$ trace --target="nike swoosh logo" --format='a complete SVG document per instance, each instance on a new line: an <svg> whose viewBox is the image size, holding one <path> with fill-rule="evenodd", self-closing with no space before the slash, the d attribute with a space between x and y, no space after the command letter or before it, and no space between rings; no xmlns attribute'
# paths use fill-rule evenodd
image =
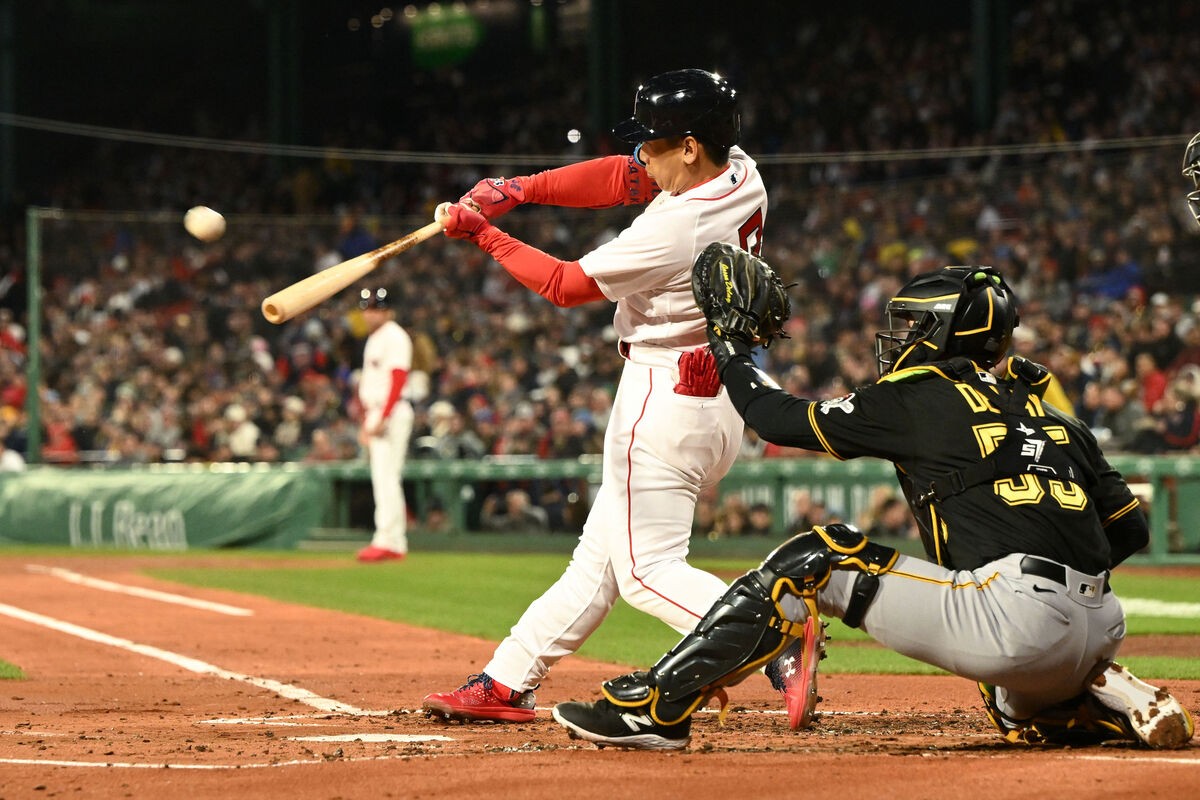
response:
<svg viewBox="0 0 1200 800"><path fill-rule="evenodd" d="M1055 593L1055 590L1042 588L1036 585L1031 586L1035 592L1046 593Z"/></svg>

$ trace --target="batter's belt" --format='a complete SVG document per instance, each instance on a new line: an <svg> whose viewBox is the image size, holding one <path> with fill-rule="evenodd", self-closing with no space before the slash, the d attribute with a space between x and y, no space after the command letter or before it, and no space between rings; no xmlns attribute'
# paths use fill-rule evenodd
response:
<svg viewBox="0 0 1200 800"><path fill-rule="evenodd" d="M676 368L681 354L693 348L676 349L669 347L639 343L630 343L623 340L618 343L618 350L621 356L631 362L647 367L672 369Z"/></svg>
<svg viewBox="0 0 1200 800"><path fill-rule="evenodd" d="M1022 559L1019 564L1022 574L1037 576L1054 582L1067 589L1071 597L1087 604L1086 600L1098 598L1103 594L1111 591L1107 575L1093 576L1082 573L1058 563L1037 557L1026 555Z"/></svg>

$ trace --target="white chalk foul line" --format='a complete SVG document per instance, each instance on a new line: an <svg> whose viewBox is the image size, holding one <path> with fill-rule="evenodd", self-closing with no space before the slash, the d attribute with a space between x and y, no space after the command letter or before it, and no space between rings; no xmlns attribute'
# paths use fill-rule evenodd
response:
<svg viewBox="0 0 1200 800"><path fill-rule="evenodd" d="M1167 765L1200 765L1200 757L1173 757L1164 753L1163 755L1148 756L1124 756L1090 755L1079 754L1071 756L1074 759L1096 761L1127 762L1138 763L1149 763Z"/></svg>
<svg viewBox="0 0 1200 800"><path fill-rule="evenodd" d="M363 734L345 734L302 736L286 737L290 740L306 742L355 742L374 743L397 742L410 743L433 742L452 742L454 738L438 735L382 734Z"/></svg>
<svg viewBox="0 0 1200 800"><path fill-rule="evenodd" d="M1127 598L1121 597L1121 604L1127 615L1179 618L1200 618L1200 603L1167 601L1139 598Z"/></svg>
<svg viewBox="0 0 1200 800"><path fill-rule="evenodd" d="M272 692L282 697L300 702L322 711L355 716L386 716L391 712L366 710L327 698L321 697L304 688L269 679L252 676L224 669L200 660L155 647L134 642L5 604L0 603L0 614L81 638L160 660L193 672L243 682Z"/></svg>
<svg viewBox="0 0 1200 800"><path fill-rule="evenodd" d="M254 614L251 610L220 603L201 600L171 593L118 583L111 581L90 577L67 569L27 563L26 570L30 572L49 575L71 583L101 590L125 594L142 598L171 603L233 616L246 617Z"/></svg>

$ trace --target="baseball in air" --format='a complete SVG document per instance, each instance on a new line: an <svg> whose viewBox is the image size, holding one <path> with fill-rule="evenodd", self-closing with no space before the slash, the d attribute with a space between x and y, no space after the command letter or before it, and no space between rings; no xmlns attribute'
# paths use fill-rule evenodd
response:
<svg viewBox="0 0 1200 800"><path fill-rule="evenodd" d="M184 218L184 226L190 234L201 241L210 242L217 240L224 234L226 226L225 218L218 212L206 206L196 206L187 211Z"/></svg>

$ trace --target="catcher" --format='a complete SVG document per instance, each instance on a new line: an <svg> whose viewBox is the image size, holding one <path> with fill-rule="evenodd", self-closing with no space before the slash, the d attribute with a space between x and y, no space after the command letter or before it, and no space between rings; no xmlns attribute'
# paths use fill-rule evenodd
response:
<svg viewBox="0 0 1200 800"><path fill-rule="evenodd" d="M1147 521L1121 475L1109 465L1088 428L1040 400L1049 372L1021 358L1008 358L1002 379L988 371L1006 356L1018 318L1016 298L992 267L956 266L913 278L885 307L889 329L876 334L880 381L833 401L809 401L783 392L750 358L751 349L778 334L780 319L764 312L780 281L762 261L743 251L719 244L698 259L692 282L721 379L745 422L768 441L830 454L839 459L873 456L890 460L921 530L928 560L905 556L871 541L850 525L829 525L792 537L731 586L694 629L650 669L604 682L602 700L556 705L552 716L573 735L602 745L673 750L688 745L691 713L779 653L796 637L805 643L799 670L807 675L814 707L816 668L824 643L818 613L838 617L896 651L978 682L987 716L1003 737L1013 743L1089 743L1118 738L1157 748L1180 748L1194 735L1190 712L1165 690L1150 686L1113 661L1125 635L1124 613L1108 582L1109 571L1148 542Z"/></svg>

